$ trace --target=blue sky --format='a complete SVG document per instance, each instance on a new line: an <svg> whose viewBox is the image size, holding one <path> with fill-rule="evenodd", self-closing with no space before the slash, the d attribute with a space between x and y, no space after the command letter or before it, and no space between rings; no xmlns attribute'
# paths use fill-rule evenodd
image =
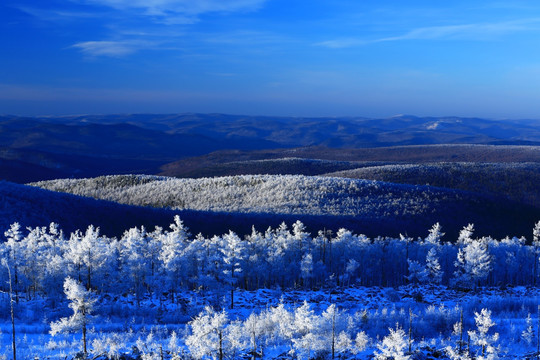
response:
<svg viewBox="0 0 540 360"><path fill-rule="evenodd" d="M476 116L492 118L540 118L540 4L536 1L405 1L335 0L331 1L257 0L1 0L0 5L0 113L26 115L101 113L147 113L218 112L238 114L312 116L357 116L384 117L402 113L424 116Z"/></svg>

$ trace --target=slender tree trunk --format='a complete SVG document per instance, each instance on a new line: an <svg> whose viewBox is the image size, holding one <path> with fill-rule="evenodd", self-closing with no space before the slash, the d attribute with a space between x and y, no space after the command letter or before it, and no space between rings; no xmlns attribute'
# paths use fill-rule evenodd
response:
<svg viewBox="0 0 540 360"><path fill-rule="evenodd" d="M257 352L256 337L254 330L252 333L252 360L255 360L256 354Z"/></svg>
<svg viewBox="0 0 540 360"><path fill-rule="evenodd" d="M89 266L91 265L87 266L87 290L91 290L91 266Z"/></svg>
<svg viewBox="0 0 540 360"><path fill-rule="evenodd" d="M14 282L16 303L18 304L19 302L19 295L18 290L19 286L18 277L18 268L15 264L14 269Z"/></svg>
<svg viewBox="0 0 540 360"><path fill-rule="evenodd" d="M222 340L223 335L221 329L218 334L219 336L219 360L223 360L223 343L222 345L223 339Z"/></svg>
<svg viewBox="0 0 540 360"><path fill-rule="evenodd" d="M538 255L538 246L535 245L534 250L534 260L533 277L533 286L536 286L537 273Z"/></svg>
<svg viewBox="0 0 540 360"><path fill-rule="evenodd" d="M536 358L539 359L540 357L540 305L538 305L538 315L537 313L538 319L538 325L536 329Z"/></svg>
<svg viewBox="0 0 540 360"><path fill-rule="evenodd" d="M335 358L335 316L336 318L335 309L332 318L332 341L331 348L332 360L336 359Z"/></svg>
<svg viewBox="0 0 540 360"><path fill-rule="evenodd" d="M83 322L82 327L82 333L83 347L83 351L85 359L87 358L87 341L86 337L87 333L86 322L86 318ZM83 316L85 317L86 315L83 311Z"/></svg>
<svg viewBox="0 0 540 360"><path fill-rule="evenodd" d="M8 271L9 288L10 306L11 317L12 329L12 342L13 360L16 360L16 338L15 323L13 302L12 280L11 276L11 272L8 264L5 262L4 264L6 267Z"/></svg>
<svg viewBox="0 0 540 360"><path fill-rule="evenodd" d="M408 339L408 353L411 353L412 347L412 318L413 316L412 309L409 309L409 320Z"/></svg>
<svg viewBox="0 0 540 360"><path fill-rule="evenodd" d="M459 353L462 354L463 340L463 309L461 309L460 314L460 332L459 349Z"/></svg>

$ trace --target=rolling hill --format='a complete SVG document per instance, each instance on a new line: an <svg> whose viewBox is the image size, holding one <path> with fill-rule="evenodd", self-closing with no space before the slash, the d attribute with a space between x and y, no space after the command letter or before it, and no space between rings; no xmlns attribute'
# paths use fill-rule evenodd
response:
<svg viewBox="0 0 540 360"><path fill-rule="evenodd" d="M273 158L298 158L318 160L349 161L386 161L383 157L390 157L397 161L429 159L433 161L466 161L458 153L456 159L446 160L447 156L436 150L444 158L434 159L432 151L414 147L420 145L454 144L540 145L540 126L535 121L497 121L473 118L399 116L385 119L347 118L304 118L270 117L212 114L129 114L122 115L35 117L0 116L0 179L20 182L45 180L54 177L92 177L101 175L139 173L184 176L182 159L207 155L212 152L229 151L225 158L235 152L255 152L250 159L235 159L228 161L267 160L260 151L269 148ZM341 168L328 169L328 163L320 163L321 168L317 169L314 163L305 163L299 165L303 171L296 172L289 170L285 164L233 164L221 169L206 170L196 176L222 175L247 173L244 169L253 166L270 173L286 173L319 174ZM407 151L379 150L361 153L354 150L373 148L403 149L412 145Z"/></svg>
<svg viewBox="0 0 540 360"><path fill-rule="evenodd" d="M390 165L359 168L357 169L334 172L326 175L332 177L340 177L377 180L395 183L418 185L427 184L439 187L458 189L497 196L503 196L511 200L540 208L540 192L538 191L540 182L540 163L431 163L425 164Z"/></svg>
<svg viewBox="0 0 540 360"><path fill-rule="evenodd" d="M240 229L239 222L248 232L251 225L267 227L269 219L274 223L295 218L301 219L309 225L334 229L344 227L370 235L383 235L394 236L405 232L414 236L422 236L433 223L441 222L450 236L457 236L458 231L469 222L474 222L480 234L503 237L508 234L528 235L534 224L540 217L540 209L497 198L489 197L473 193L429 186L415 186L354 179L298 176L268 176L239 176L215 178L186 179L146 176L110 176L86 179L69 179L41 182L32 184L43 188L133 205L189 210L219 216L226 213L231 219L229 228ZM246 219L257 220L252 224L247 224Z"/></svg>
<svg viewBox="0 0 540 360"><path fill-rule="evenodd" d="M103 233L112 236L120 236L128 227L138 227L143 225L150 229L157 225L162 226L168 226L177 212L166 209L158 209L132 206L119 204L107 201L90 199L72 195L44 190L39 188L2 181L0 181L0 232L2 236L12 223L18 222L24 227L48 226L52 222L58 223L63 230L68 233L78 229L84 230L91 224L99 226Z"/></svg>
<svg viewBox="0 0 540 360"><path fill-rule="evenodd" d="M414 146L405 146L353 149L339 149L318 146L288 149L258 150L251 151L229 150L218 151L205 155L178 160L162 166L160 176L191 177L218 176L250 174L272 174L278 166L283 174L296 174L317 175L326 173L324 169L334 162L333 166L369 167L379 165L402 164L416 164L446 162L518 163L540 163L540 147L536 146L470 145L418 145ZM297 162L283 161L294 157Z"/></svg>

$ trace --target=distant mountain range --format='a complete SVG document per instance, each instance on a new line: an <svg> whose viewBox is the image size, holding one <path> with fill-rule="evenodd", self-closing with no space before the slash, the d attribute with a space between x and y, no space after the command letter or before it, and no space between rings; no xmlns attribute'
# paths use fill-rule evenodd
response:
<svg viewBox="0 0 540 360"><path fill-rule="evenodd" d="M540 145L540 122L529 120L495 121L475 118L399 116L385 119L348 118L300 118L244 116L217 114L182 114L162 115L141 114L137 115L107 115L48 117L34 117L0 116L0 178L17 182L25 182L68 177L86 177L110 174L122 174L133 173L177 175L175 161L225 150L248 153L265 149L284 149L316 147L312 155L303 158L333 160L341 159L316 157L317 153L336 153L334 149L352 149L441 144L526 145ZM247 156L252 160L265 160L265 156ZM362 157L351 158L345 161L365 161ZM370 161L381 160L371 157ZM328 163L321 163L324 168ZM281 157L275 154L274 159Z"/></svg>
<svg viewBox="0 0 540 360"><path fill-rule="evenodd" d="M533 224L540 219L540 122L529 120L499 121L471 118L426 118L399 116L386 119L347 118L295 118L240 116L216 114L181 114L177 115L117 115L26 118L14 116L0 116L0 181L0 200L0 235L12 221L19 221L25 226L45 226L51 221L59 222L67 232L92 223L115 235L132 225L166 226L178 212L194 232L221 233L231 229L243 233L250 232L253 224L261 229L300 219L311 229L346 227L370 235L386 234L396 236L402 231L420 237L438 220L453 237L468 222L475 222L479 233L497 236L530 234ZM95 200L16 184L46 179L93 178L82 182L59 181L40 185L50 189L103 199ZM234 177L231 184L226 176L258 174L322 175L327 177ZM218 178L185 180L150 176L98 176L124 174L162 175L185 178ZM177 211L124 205L103 200L123 202L128 204L180 209ZM363 182L352 178L382 180L386 183Z"/></svg>

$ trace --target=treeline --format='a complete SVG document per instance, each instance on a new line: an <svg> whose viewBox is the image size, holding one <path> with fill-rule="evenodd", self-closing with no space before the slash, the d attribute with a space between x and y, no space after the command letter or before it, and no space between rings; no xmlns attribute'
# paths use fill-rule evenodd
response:
<svg viewBox="0 0 540 360"><path fill-rule="evenodd" d="M85 232L77 231L67 235L54 223L49 226L23 229L17 222L4 234L6 239L0 246L0 254L11 270L14 293L30 297L42 296L53 300L62 297L62 285L65 278L71 277L83 283L87 289L109 294L133 294L139 301L145 296L168 296L174 301L178 293L186 289L227 289L230 293L230 307L234 307L234 291L238 288L249 290L261 288L298 288L311 289L341 286L398 286L406 284L441 284L462 289L473 289L480 286L534 285L538 283L540 244L540 220L534 227L530 244L523 238L506 238L498 240L490 237L476 238L473 224L463 227L458 239L446 239L439 224L435 224L427 233L426 238L370 238L342 229L335 233L322 230L315 237L309 234L299 220L289 228L284 223L277 228L270 228L263 233L255 230L243 238L231 231L223 235L207 237L202 235L192 236L177 215L168 230L158 227L151 231L142 228L130 228L118 239L100 235L99 229L89 225ZM0 288L7 291L8 271L3 266L0 273Z"/></svg>

